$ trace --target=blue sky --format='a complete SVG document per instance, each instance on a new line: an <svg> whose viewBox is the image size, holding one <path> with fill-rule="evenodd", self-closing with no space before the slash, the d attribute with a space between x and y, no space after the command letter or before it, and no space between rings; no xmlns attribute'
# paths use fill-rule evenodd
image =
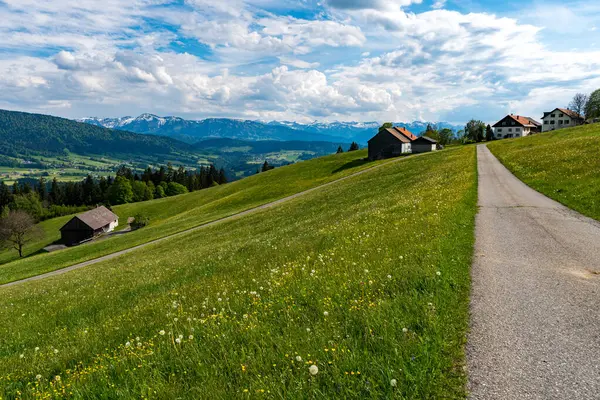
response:
<svg viewBox="0 0 600 400"><path fill-rule="evenodd" d="M590 92L600 87L600 2L587 0L546 1L446 0L203 0L77 0L0 0L0 108L45 113L67 117L136 115L146 112L190 118L225 117L267 120L326 121L442 121L462 123L473 117L492 122L510 112L540 118L544 110L567 105L575 92Z"/></svg>

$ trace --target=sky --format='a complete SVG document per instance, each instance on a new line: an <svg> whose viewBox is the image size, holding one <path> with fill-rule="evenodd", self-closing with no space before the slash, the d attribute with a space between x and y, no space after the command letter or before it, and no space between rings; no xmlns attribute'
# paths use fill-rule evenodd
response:
<svg viewBox="0 0 600 400"><path fill-rule="evenodd" d="M145 112L195 119L218 117L306 122L317 121L443 121L461 124L473 117L491 123L510 113L541 119L544 111L567 106L575 92L588 93L600 87L600 1L591 0L249 0L0 0L0 108L50 114L69 118L135 116Z"/></svg>

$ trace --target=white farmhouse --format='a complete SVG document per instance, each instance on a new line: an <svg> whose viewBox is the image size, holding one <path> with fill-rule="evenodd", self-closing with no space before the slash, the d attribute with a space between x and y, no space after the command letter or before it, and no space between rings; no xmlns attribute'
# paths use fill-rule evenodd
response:
<svg viewBox="0 0 600 400"><path fill-rule="evenodd" d="M512 114L505 117L493 125L494 131L494 137L497 139L523 137L532 134L540 132L541 124L531 118Z"/></svg>
<svg viewBox="0 0 600 400"><path fill-rule="evenodd" d="M542 118L543 124L542 132L545 132L563 128L572 127L580 125L584 123L584 118L580 115L574 111L566 109L561 108L557 108L550 112L544 112L544 117Z"/></svg>

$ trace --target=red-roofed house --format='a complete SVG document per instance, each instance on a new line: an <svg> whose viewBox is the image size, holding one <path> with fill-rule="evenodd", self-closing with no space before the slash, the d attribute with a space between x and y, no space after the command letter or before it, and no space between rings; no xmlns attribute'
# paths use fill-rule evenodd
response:
<svg viewBox="0 0 600 400"><path fill-rule="evenodd" d="M584 123L585 119L580 115L574 111L566 109L561 108L557 108L550 112L544 112L544 117L542 118L543 124L542 132L545 132L563 128L571 127L580 125Z"/></svg>
<svg viewBox="0 0 600 400"><path fill-rule="evenodd" d="M536 121L531 118L512 114L505 117L497 123L493 125L494 131L494 135L496 139L511 138L522 137L541 132L542 124Z"/></svg>

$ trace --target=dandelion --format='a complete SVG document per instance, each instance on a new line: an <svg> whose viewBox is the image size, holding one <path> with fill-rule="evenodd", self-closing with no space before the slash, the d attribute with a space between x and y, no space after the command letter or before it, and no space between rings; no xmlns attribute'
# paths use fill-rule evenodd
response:
<svg viewBox="0 0 600 400"><path fill-rule="evenodd" d="M140 343L139 341L137 344L137 347L141 347L142 345L141 341Z"/></svg>
<svg viewBox="0 0 600 400"><path fill-rule="evenodd" d="M193 340L194 338L194 336L193 335L189 335L188 338L189 340Z"/></svg>
<svg viewBox="0 0 600 400"><path fill-rule="evenodd" d="M37 376L36 374L36 380L41 380L42 379L42 375L38 374Z"/></svg>
<svg viewBox="0 0 600 400"><path fill-rule="evenodd" d="M24 354L20 354L19 358L22 359L24 358Z"/></svg>
<svg viewBox="0 0 600 400"><path fill-rule="evenodd" d="M181 343L181 339L180 338L176 338L175 341L178 345L179 344Z"/></svg>
<svg viewBox="0 0 600 400"><path fill-rule="evenodd" d="M41 349L39 347L35 347L34 351L37 352Z"/></svg>
<svg viewBox="0 0 600 400"><path fill-rule="evenodd" d="M315 365L311 365L309 368L309 373L314 376L317 375L318 371L318 367Z"/></svg>
<svg viewBox="0 0 600 400"><path fill-rule="evenodd" d="M392 279L392 276L391 275L387 275L388 280L389 279Z"/></svg>
<svg viewBox="0 0 600 400"><path fill-rule="evenodd" d="M174 318L174 322L177 322L178 320L178 318Z"/></svg>
<svg viewBox="0 0 600 400"><path fill-rule="evenodd" d="M408 331L408 330L405 326L403 329L402 327L402 332L405 333L409 332Z"/></svg>
<svg viewBox="0 0 600 400"><path fill-rule="evenodd" d="M58 382L61 381L61 377L58 375L56 376L55 376L54 380Z"/></svg>
<svg viewBox="0 0 600 400"><path fill-rule="evenodd" d="M329 313L326 311L324 311L323 314L325 317L329 316Z"/></svg>
<svg viewBox="0 0 600 400"><path fill-rule="evenodd" d="M179 339L183 339L184 336L180 334L179 336L178 334L178 337Z"/></svg>
<svg viewBox="0 0 600 400"><path fill-rule="evenodd" d="M164 334L165 336L165 331L164 330L160 330L159 333L159 335L163 336Z"/></svg>
<svg viewBox="0 0 600 400"><path fill-rule="evenodd" d="M365 274L366 273L369 273L369 270L368 269L364 269Z"/></svg>
<svg viewBox="0 0 600 400"><path fill-rule="evenodd" d="M397 387L397 380L395 379L391 379L390 384L393 387Z"/></svg>
<svg viewBox="0 0 600 400"><path fill-rule="evenodd" d="M127 347L127 348L131 346L131 344L128 340L128 342L126 342L125 347Z"/></svg>
<svg viewBox="0 0 600 400"><path fill-rule="evenodd" d="M59 350L58 349L54 349L54 354L58 354Z"/></svg>
<svg viewBox="0 0 600 400"><path fill-rule="evenodd" d="M296 361L301 362L302 361L302 357L298 355L297 357L296 355Z"/></svg>
<svg viewBox="0 0 600 400"><path fill-rule="evenodd" d="M310 328L306 328L306 331L309 332L312 330Z"/></svg>
<svg viewBox="0 0 600 400"><path fill-rule="evenodd" d="M244 314L243 317L245 319L249 318L248 317L248 314Z"/></svg>
<svg viewBox="0 0 600 400"><path fill-rule="evenodd" d="M437 271L436 274L437 276L441 276L441 271Z"/></svg>

